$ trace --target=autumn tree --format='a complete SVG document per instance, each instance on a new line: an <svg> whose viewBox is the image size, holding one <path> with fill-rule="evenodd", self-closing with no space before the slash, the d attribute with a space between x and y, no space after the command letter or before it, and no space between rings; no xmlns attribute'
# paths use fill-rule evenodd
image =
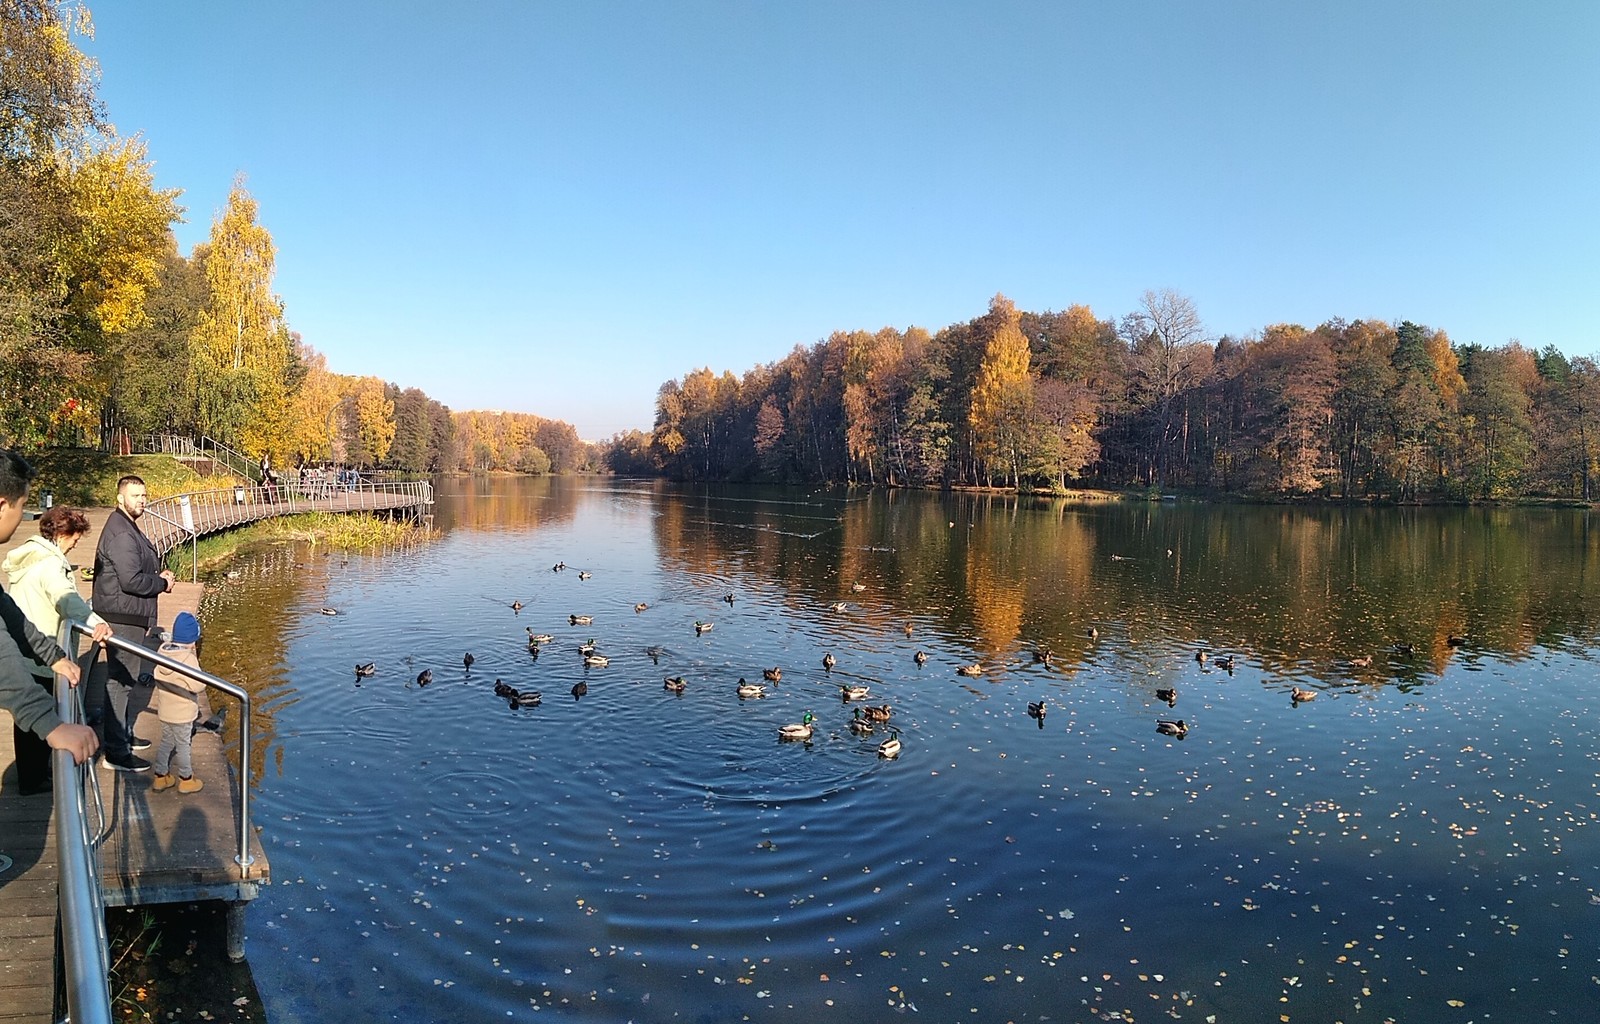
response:
<svg viewBox="0 0 1600 1024"><path fill-rule="evenodd" d="M1032 400L1032 381L1029 374L1030 354L1028 344L1019 327L1020 316L1011 301L998 294L991 302L990 313L999 319L988 338L972 392L969 410L969 422L974 440L974 454L989 473L997 466L1005 470L1015 486L1019 481Z"/></svg>
<svg viewBox="0 0 1600 1024"><path fill-rule="evenodd" d="M375 466L385 462L395 436L394 402L388 398L384 381L377 377L366 376L356 379L350 393L354 429L349 455L350 461Z"/></svg>
<svg viewBox="0 0 1600 1024"><path fill-rule="evenodd" d="M1139 309L1123 318L1121 333L1128 348L1128 364L1132 393L1148 415L1150 440L1149 460L1155 485L1160 486L1167 476L1173 447L1187 441L1187 424L1174 416L1181 395L1199 384L1209 363L1203 324L1192 300L1171 289L1144 292Z"/></svg>

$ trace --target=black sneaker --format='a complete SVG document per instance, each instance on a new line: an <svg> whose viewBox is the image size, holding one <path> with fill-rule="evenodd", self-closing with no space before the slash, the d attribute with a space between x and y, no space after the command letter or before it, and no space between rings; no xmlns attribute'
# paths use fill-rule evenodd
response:
<svg viewBox="0 0 1600 1024"><path fill-rule="evenodd" d="M149 762L131 753L120 757L114 757L107 755L100 757L100 767L104 769L138 773L149 771L151 766Z"/></svg>
<svg viewBox="0 0 1600 1024"><path fill-rule="evenodd" d="M133 751L140 751L147 750L153 745L151 741L137 737L130 738L130 749Z"/></svg>

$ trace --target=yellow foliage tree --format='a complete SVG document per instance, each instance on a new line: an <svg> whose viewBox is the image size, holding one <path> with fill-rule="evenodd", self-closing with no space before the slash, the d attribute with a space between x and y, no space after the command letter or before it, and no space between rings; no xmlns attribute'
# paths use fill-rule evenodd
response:
<svg viewBox="0 0 1600 1024"><path fill-rule="evenodd" d="M1020 315L1011 302L998 294L991 304L991 314L999 314L999 325L988 340L970 400L969 421L974 441L974 453L990 473L998 466L1008 471L1014 484L1019 480L1021 459L1032 398L1029 345L1020 328Z"/></svg>
<svg viewBox="0 0 1600 1024"><path fill-rule="evenodd" d="M387 456L396 432L393 401L386 397L384 381L376 377L362 377L357 381L354 392L354 400L357 438L363 455L374 465L381 463Z"/></svg>
<svg viewBox="0 0 1600 1024"><path fill-rule="evenodd" d="M288 450L307 460L333 459L334 421L333 413L344 400L342 378L328 370L325 355L300 342L298 355L306 373L290 403Z"/></svg>

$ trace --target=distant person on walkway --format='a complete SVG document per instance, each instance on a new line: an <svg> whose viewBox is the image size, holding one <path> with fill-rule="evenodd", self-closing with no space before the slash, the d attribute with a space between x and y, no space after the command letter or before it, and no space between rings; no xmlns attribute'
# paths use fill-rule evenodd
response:
<svg viewBox="0 0 1600 1024"><path fill-rule="evenodd" d="M147 503L147 488L141 477L129 475L118 480L116 504L103 527L95 557L92 602L95 611L110 625L114 635L147 647L157 618L157 599L173 587L174 575L163 568L155 548L137 525ZM90 704L100 703L99 731L104 748L101 766L135 773L149 770L149 763L132 752L149 746L148 742L135 739L128 716L129 697L144 670L145 660L130 652L114 648L91 676Z"/></svg>
<svg viewBox="0 0 1600 1024"><path fill-rule="evenodd" d="M10 711L17 725L43 739L51 748L69 751L80 765L99 748L96 735L88 726L64 723L57 714L53 697L36 684L31 668L35 662L48 665L75 686L79 680L79 668L54 641L33 627L9 594L0 593L0 616L6 635L0 638L0 707ZM8 543L20 522L34 470L19 454L0 448L0 544Z"/></svg>
<svg viewBox="0 0 1600 1024"><path fill-rule="evenodd" d="M110 634L111 630L91 609L79 592L67 556L90 530L85 513L65 506L54 506L39 517L39 533L7 554L0 566L6 576L11 596L31 624L47 637L57 638L63 618L84 622L97 629L97 636ZM19 787L24 794L47 791L50 785L50 756L47 742L14 723L14 737ZM48 666L36 663L31 666L36 683L53 698L53 674Z"/></svg>
<svg viewBox="0 0 1600 1024"><path fill-rule="evenodd" d="M202 780L193 777L191 747L194 725L199 716L198 694L205 689L205 684L159 664L154 671L155 685L154 703L162 728L161 740L152 763L154 770L152 790L158 792L176 786L182 794L198 792L203 786ZM200 625L195 616L187 611L177 614L169 640L159 648L159 653L195 668L199 668L197 647L200 637Z"/></svg>

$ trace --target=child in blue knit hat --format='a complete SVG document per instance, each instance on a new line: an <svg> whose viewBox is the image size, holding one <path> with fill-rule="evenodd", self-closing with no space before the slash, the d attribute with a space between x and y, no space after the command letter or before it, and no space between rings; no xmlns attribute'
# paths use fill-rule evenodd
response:
<svg viewBox="0 0 1600 1024"><path fill-rule="evenodd" d="M204 688L205 684L159 664L155 670L154 705L162 725L162 737L152 764L154 774L152 791L157 792L176 786L179 792L186 794L197 792L203 787L202 781L192 775L191 742L195 722L199 715L198 695ZM169 640L159 648L159 653L187 665L198 668L197 646L200 638L200 626L194 614L182 612L176 617Z"/></svg>

